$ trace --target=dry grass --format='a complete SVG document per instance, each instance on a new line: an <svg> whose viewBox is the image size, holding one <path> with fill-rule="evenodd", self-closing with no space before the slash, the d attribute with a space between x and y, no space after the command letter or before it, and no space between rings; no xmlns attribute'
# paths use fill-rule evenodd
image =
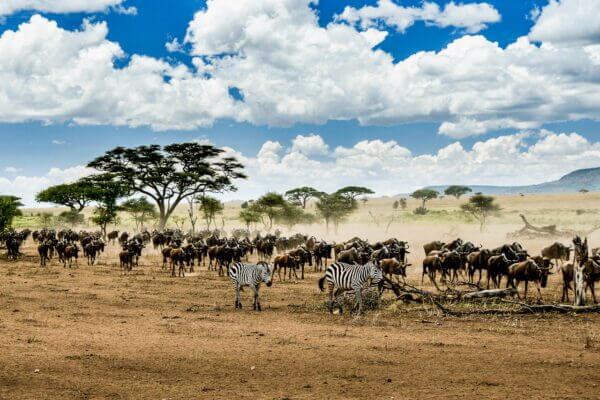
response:
<svg viewBox="0 0 600 400"><path fill-rule="evenodd" d="M329 315L324 306L325 295L317 291L318 273L310 272L304 282L275 282L272 288L262 288L263 313L252 312L249 290L243 293L244 310L233 309L233 293L230 282L203 268L198 275L184 279L172 278L160 266L159 254L149 250L131 276L120 276L116 261L116 248L101 256L98 266L65 269L54 261L48 268L39 269L32 245L27 245L24 259L9 263L2 254L0 263L0 398L208 398L312 399L317 398L505 398L519 395L529 398L598 398L600 315L537 315L446 318L427 307L394 303L387 296L382 307L363 316ZM321 227L303 227L299 230L338 240L356 235L374 240L395 236L411 242L409 281L420 285L419 263L424 242L438 238L447 239L458 236L488 246L504 243L506 233L520 226L514 211L523 211L537 223L547 220L575 228L593 225L600 199L592 195L507 197L499 200L506 212L482 235L475 224L408 217L388 231L369 222L368 211L387 215L392 199L371 200L339 234L327 236ZM559 277L554 274L543 294L546 302L560 299ZM445 199L431 204L432 209L451 212L458 204L455 200ZM548 243L540 240L524 241L532 253ZM591 209L587 218L571 219L577 209ZM228 208L226 218L237 210ZM600 241L593 235L592 245Z"/></svg>

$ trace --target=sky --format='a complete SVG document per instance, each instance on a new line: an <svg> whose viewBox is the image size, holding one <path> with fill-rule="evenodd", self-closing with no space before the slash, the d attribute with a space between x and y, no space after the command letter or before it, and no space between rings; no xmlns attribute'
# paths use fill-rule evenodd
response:
<svg viewBox="0 0 600 400"><path fill-rule="evenodd" d="M113 147L193 141L215 144L244 163L249 179L238 184L239 192L223 195L224 199L253 198L269 190L282 191L305 184L330 192L350 183L371 187L379 195L394 195L432 184L532 184L555 179L575 169L600 166L600 0L443 1L361 0L178 0L12 0L0 2L0 194L18 194L29 207L35 205L35 193L50 185L72 181L91 172L85 164Z"/></svg>

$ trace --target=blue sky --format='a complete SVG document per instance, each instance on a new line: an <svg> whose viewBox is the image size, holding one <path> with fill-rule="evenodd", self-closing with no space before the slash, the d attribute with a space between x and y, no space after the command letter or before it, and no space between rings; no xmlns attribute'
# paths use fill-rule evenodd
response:
<svg viewBox="0 0 600 400"><path fill-rule="evenodd" d="M248 7L241 0L237 9L225 0L185 0L170 2L159 0L93 0L96 9L67 10L55 0L56 7L32 9L25 7L0 11L0 48L22 41L40 42L0 62L0 139L0 190L18 192L24 183L16 184L16 177L31 178L33 187L69 178L68 172L49 179L47 171L81 166L94 157L115 146L202 140L230 148L246 159L255 179L252 190L242 188L240 196L270 189L282 190L287 183L308 183L312 175L274 174L271 169L293 169L304 163L320 170L364 161L368 171L373 154L386 150L399 161L386 166L382 159L373 171L333 180L332 186L358 180L370 181L387 194L431 183L426 178L437 171L423 167L430 156L441 172L448 172L439 153L461 148L453 165L468 157L471 163L438 177L471 183L523 183L554 178L575 167L599 164L598 93L594 91L600 69L597 26L581 31L576 24L587 26L587 21L568 16L582 3L594 15L599 1L564 0L556 2L537 0L509 1L382 1L323 1L316 5L308 0L259 0ZM353 56L352 50L323 52L323 61L312 61L311 39L318 36L324 49L335 49L346 41L361 40L370 33L380 37ZM107 68L97 71L87 62L79 70L61 70L77 63L83 52L99 52L106 44L120 47L107 57ZM588 55L590 64L577 71L571 64L546 70L552 61L543 49L549 45L558 48L568 56L554 55L561 60ZM495 64L506 62L507 76L488 91L485 76L473 78L471 71L492 70ZM199 88L158 105L161 90L172 91L173 79L189 86L194 78ZM506 168L510 159L494 160L494 151L515 151L529 163L525 170ZM546 168L551 157L584 155L583 161ZM271 38L247 23L261 18L276 27ZM116 88L127 86L125 94L103 93L102 80L118 81ZM528 38L529 54L507 54L521 38ZM145 56L144 75L131 68L138 56ZM148 80L161 76L160 89L145 92ZM287 46L294 51L280 64L268 54L281 55ZM383 72L398 83L372 85ZM166 43L176 40L181 45L178 51L168 51ZM45 78L50 82L39 91L31 87ZM208 94L197 103L191 97L205 89ZM432 60L409 61L428 51ZM270 147L277 159L260 159ZM467 86L472 90L456 100L453 96ZM540 75L542 80L528 88L518 82L534 81ZM571 150L569 154L557 154L552 145ZM227 95L227 90L241 91L243 97ZM279 91L278 81L293 82ZM411 19L404 29L394 23ZM565 35L557 39L552 33L563 29ZM499 75L491 71L488 80L493 83ZM177 65L186 70L185 78L176 71ZM308 45L293 43L297 38L306 39ZM238 63L226 64L225 53ZM345 75L364 67L364 74ZM368 76L369 83L361 87L361 77ZM54 42L52 35L70 34ZM155 63L168 65L157 73ZM318 26L311 26L311 16L317 19ZM90 90L90 79L99 79ZM307 26L312 34L301 36ZM477 101L477 90L482 92L481 102ZM572 96L557 100L564 92ZM89 97L85 104L79 104L82 97ZM15 86L21 91L15 100ZM325 98L339 89L339 95ZM457 54L467 48L464 58Z"/></svg>

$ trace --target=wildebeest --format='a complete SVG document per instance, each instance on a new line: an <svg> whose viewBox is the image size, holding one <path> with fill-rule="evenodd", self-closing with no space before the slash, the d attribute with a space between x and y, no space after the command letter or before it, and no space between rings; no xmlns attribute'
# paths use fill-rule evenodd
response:
<svg viewBox="0 0 600 400"><path fill-rule="evenodd" d="M441 271L442 267L442 261L440 257L436 255L432 256L427 256L423 259L422 266L422 279L421 283L423 283L424 277L427 274L432 282L435 282L435 274L437 271Z"/></svg>
<svg viewBox="0 0 600 400"><path fill-rule="evenodd" d="M564 245L558 242L556 242L551 245L542 249L541 252L542 257L547 258L551 260L555 260L558 268L563 264L563 261L570 261L570 254L573 248Z"/></svg>
<svg viewBox="0 0 600 400"><path fill-rule="evenodd" d="M478 285L480 284L482 276L482 271L487 269L488 265L488 261L492 254L490 250L486 249L481 250L472 252L467 255L467 259L468 277L470 283L474 282L475 271L479 271L479 276L477 284Z"/></svg>
<svg viewBox="0 0 600 400"><path fill-rule="evenodd" d="M391 258L387 259L380 260L380 266L382 270L383 274L391 279L394 274L399 282L401 276L403 281L405 281L406 275L406 268L408 265L403 262L398 261L396 258Z"/></svg>
<svg viewBox="0 0 600 400"><path fill-rule="evenodd" d="M296 271L298 267L299 262L297 258L288 254L282 254L274 257L273 272L277 271L280 281L282 281L281 274L282 268L284 272L283 277L284 281L289 268L289 279L291 279L293 273L296 279L298 278Z"/></svg>
<svg viewBox="0 0 600 400"><path fill-rule="evenodd" d="M528 258L528 260L512 264L508 269L507 278L508 278L507 287L511 286L517 290L520 282L524 281L525 283L524 300L527 296L528 282L533 281L538 292L540 301L542 297L540 287L545 288L547 284L548 275L551 274L550 267L539 266L534 260Z"/></svg>
<svg viewBox="0 0 600 400"><path fill-rule="evenodd" d="M445 243L440 241L434 241L423 245L424 251L426 256L428 256L431 252L432 251L437 250L441 250Z"/></svg>
<svg viewBox="0 0 600 400"><path fill-rule="evenodd" d="M72 265L73 260L74 258L76 266L78 263L78 259L79 249L75 243L72 243L65 246L63 257L64 267L66 267L68 262L69 269Z"/></svg>

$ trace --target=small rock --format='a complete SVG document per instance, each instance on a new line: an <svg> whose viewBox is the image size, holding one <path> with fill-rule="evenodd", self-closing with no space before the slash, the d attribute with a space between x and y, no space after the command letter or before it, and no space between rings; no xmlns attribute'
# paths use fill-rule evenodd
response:
<svg viewBox="0 0 600 400"><path fill-rule="evenodd" d="M40 369L36 369L35 368L34 373L39 373L40 371Z"/></svg>
<svg viewBox="0 0 600 400"><path fill-rule="evenodd" d="M255 366L250 366L252 367L249 369L254 370L257 368Z"/></svg>

